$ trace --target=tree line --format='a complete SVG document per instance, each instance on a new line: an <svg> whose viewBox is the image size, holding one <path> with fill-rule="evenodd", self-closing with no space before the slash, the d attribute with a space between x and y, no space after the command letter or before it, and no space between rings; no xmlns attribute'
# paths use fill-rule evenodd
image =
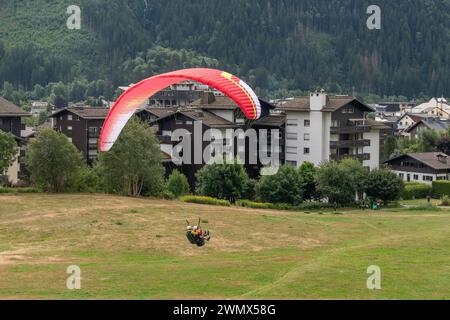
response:
<svg viewBox="0 0 450 320"><path fill-rule="evenodd" d="M137 119L132 119L126 126L110 152L101 154L93 167L86 166L81 153L64 135L51 129L41 129L28 144L25 159L26 174L33 185L47 192L101 192L132 196L159 196L171 199L178 198L191 192L186 176L175 170L167 179L161 162L158 141L149 125ZM369 171L357 160L348 159L338 162L325 162L317 168L312 163L305 163L298 169L291 166L281 166L276 174L271 176L264 176L257 180L250 179L244 167L239 161L223 164L210 164L203 167L196 175L196 194L234 202L241 199L294 206L304 203L322 203L324 199L328 204L352 206L366 198L381 200L385 203L398 199L403 189L403 181L387 168ZM4 174L17 155L17 144L10 134L1 133L0 138L0 175Z"/></svg>
<svg viewBox="0 0 450 320"><path fill-rule="evenodd" d="M4 41L0 41L0 85L7 81L17 90L32 91L37 84L44 86L51 82L62 82L68 85L78 80L90 83L102 79L116 87L129 81L135 81L165 70L190 66L213 66L231 71L249 82L262 97L278 97L295 94L323 87L330 92L367 94L372 93L382 96L405 96L409 98L446 94L449 86L449 51L450 41L449 22L450 2L446 0L377 1L383 13L381 30L368 31L366 9L372 3L367 0L255 0L243 1L237 0L197 1L157 0L152 1L84 0L80 2L83 20L82 30L70 32L65 26L62 11L66 2L58 0L51 8L37 10L46 24L35 17L38 13L22 8L15 1L5 1L2 10L11 13L1 20L7 26L11 25L19 31L14 33L4 32ZM28 19L36 22L32 29L40 34L54 34L51 42L30 37L29 25L17 26L15 20L8 21L17 10ZM47 8L50 4L41 0L35 0L36 6Z"/></svg>

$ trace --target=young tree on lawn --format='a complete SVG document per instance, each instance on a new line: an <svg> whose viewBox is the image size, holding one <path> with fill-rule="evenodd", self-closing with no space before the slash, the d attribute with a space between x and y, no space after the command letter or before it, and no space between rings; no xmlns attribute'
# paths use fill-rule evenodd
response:
<svg viewBox="0 0 450 320"><path fill-rule="evenodd" d="M204 167L196 174L197 182L196 188L198 193L202 195L228 200L232 202L242 197L247 186L249 178L242 164L241 164L236 161L234 163L216 164L211 164Z"/></svg>
<svg viewBox="0 0 450 320"><path fill-rule="evenodd" d="M32 140L27 149L25 163L31 175L32 182L50 192L59 192L69 190L75 186L79 172L85 166L81 154L72 143L69 142L66 136L51 129L41 129L38 133L35 139Z"/></svg>
<svg viewBox="0 0 450 320"><path fill-rule="evenodd" d="M353 185L353 179L349 171L337 162L333 161L329 162L324 162L317 171L316 178L316 183L317 189L323 197L326 197L330 203L344 204L349 204L354 203L355 197L355 189Z"/></svg>
<svg viewBox="0 0 450 320"><path fill-rule="evenodd" d="M339 161L339 166L345 174L344 176L349 180L350 184L355 196L358 196L358 199L362 199L365 190L366 182L368 176L369 170L366 168L364 168L361 162L355 159L349 158Z"/></svg>
<svg viewBox="0 0 450 320"><path fill-rule="evenodd" d="M166 189L170 192L177 198L190 193L190 187L187 179L186 176L177 170L174 170L167 180Z"/></svg>
<svg viewBox="0 0 450 320"><path fill-rule="evenodd" d="M367 196L375 199L379 199L386 203L390 201L393 201L399 198L404 188L404 184L403 180L390 170L386 168L374 170L369 173L366 184L366 190Z"/></svg>
<svg viewBox="0 0 450 320"><path fill-rule="evenodd" d="M320 195L316 188L315 176L317 172L317 168L311 163L305 161L299 169L299 173L303 184L303 196L304 200L315 200L320 199Z"/></svg>
<svg viewBox="0 0 450 320"><path fill-rule="evenodd" d="M157 140L152 129L145 123L134 118L129 121L117 140L112 149L108 152L101 154L96 167L103 186L106 192L118 193L124 195L137 197L143 194L154 195L158 193L162 190L164 183L164 169L161 163L159 142Z"/></svg>
<svg viewBox="0 0 450 320"><path fill-rule="evenodd" d="M282 166L275 175L267 176L263 176L257 184L256 188L257 192L257 198L261 201L275 203L283 203L296 205L301 203L303 200L303 182L298 170L291 166Z"/></svg>
<svg viewBox="0 0 450 320"><path fill-rule="evenodd" d="M13 135L0 131L0 177L6 174L8 169L13 163L16 158L17 154L17 150L18 146Z"/></svg>
<svg viewBox="0 0 450 320"><path fill-rule="evenodd" d="M384 143L384 160L386 161L392 158L393 155L395 155L397 149L398 149L396 137L392 136L387 136Z"/></svg>

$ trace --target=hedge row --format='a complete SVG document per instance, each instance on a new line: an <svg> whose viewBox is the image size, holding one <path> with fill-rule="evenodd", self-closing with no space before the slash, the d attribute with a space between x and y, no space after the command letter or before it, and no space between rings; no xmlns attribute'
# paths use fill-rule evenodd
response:
<svg viewBox="0 0 450 320"><path fill-rule="evenodd" d="M189 196L184 196L180 198L181 201L190 203L203 204L209 205L224 206L231 206L231 204L229 201L225 200L218 199L210 197L200 196L195 196L187 195Z"/></svg>
<svg viewBox="0 0 450 320"><path fill-rule="evenodd" d="M263 209L286 210L294 211L313 210L318 210L330 208L334 208L333 204L318 202L305 202L300 205L295 206L287 204L279 204L265 203L257 202L246 200L241 200L237 202L238 206L257 209Z"/></svg>
<svg viewBox="0 0 450 320"><path fill-rule="evenodd" d="M0 194L4 194L25 193L37 193L41 192L41 190L37 188L30 187L14 188L10 188L0 187Z"/></svg>
<svg viewBox="0 0 450 320"><path fill-rule="evenodd" d="M450 181L441 180L443 181L438 180L440 181L433 181L432 186L432 194L433 198L439 199L443 197L444 196L450 196Z"/></svg>
<svg viewBox="0 0 450 320"><path fill-rule="evenodd" d="M403 200L407 200L422 199L426 198L432 194L432 188L431 186L426 184L416 183L412 182L414 183L405 183L404 191L403 192L401 196Z"/></svg>

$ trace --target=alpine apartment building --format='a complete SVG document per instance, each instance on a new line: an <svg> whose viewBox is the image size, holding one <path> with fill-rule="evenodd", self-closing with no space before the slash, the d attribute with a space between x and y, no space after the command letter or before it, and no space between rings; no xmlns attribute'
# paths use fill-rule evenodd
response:
<svg viewBox="0 0 450 320"><path fill-rule="evenodd" d="M381 123L367 118L368 113L373 113L373 109L350 96L328 96L324 91L311 93L309 97L301 97L280 103L279 109L286 113L286 129L285 162L299 168L303 162L309 162L318 165L327 160L341 160L349 157L361 160L364 166L373 169L379 167L383 154L383 144L385 133L390 129Z"/></svg>

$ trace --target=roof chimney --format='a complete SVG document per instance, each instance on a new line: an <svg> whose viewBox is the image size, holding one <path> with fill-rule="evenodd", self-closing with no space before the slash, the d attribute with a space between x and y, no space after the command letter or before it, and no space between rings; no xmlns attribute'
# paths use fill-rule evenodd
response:
<svg viewBox="0 0 450 320"><path fill-rule="evenodd" d="M206 91L202 93L201 104L203 105L207 105L213 103L215 101L215 97L214 93L209 91Z"/></svg>
<svg viewBox="0 0 450 320"><path fill-rule="evenodd" d="M445 163L446 165L447 161L447 155L442 154L438 154L437 157L438 161L442 162L440 163Z"/></svg>
<svg viewBox="0 0 450 320"><path fill-rule="evenodd" d="M320 92L316 91L310 94L310 109L313 111L320 111L326 106L327 100L327 94L323 88Z"/></svg>

